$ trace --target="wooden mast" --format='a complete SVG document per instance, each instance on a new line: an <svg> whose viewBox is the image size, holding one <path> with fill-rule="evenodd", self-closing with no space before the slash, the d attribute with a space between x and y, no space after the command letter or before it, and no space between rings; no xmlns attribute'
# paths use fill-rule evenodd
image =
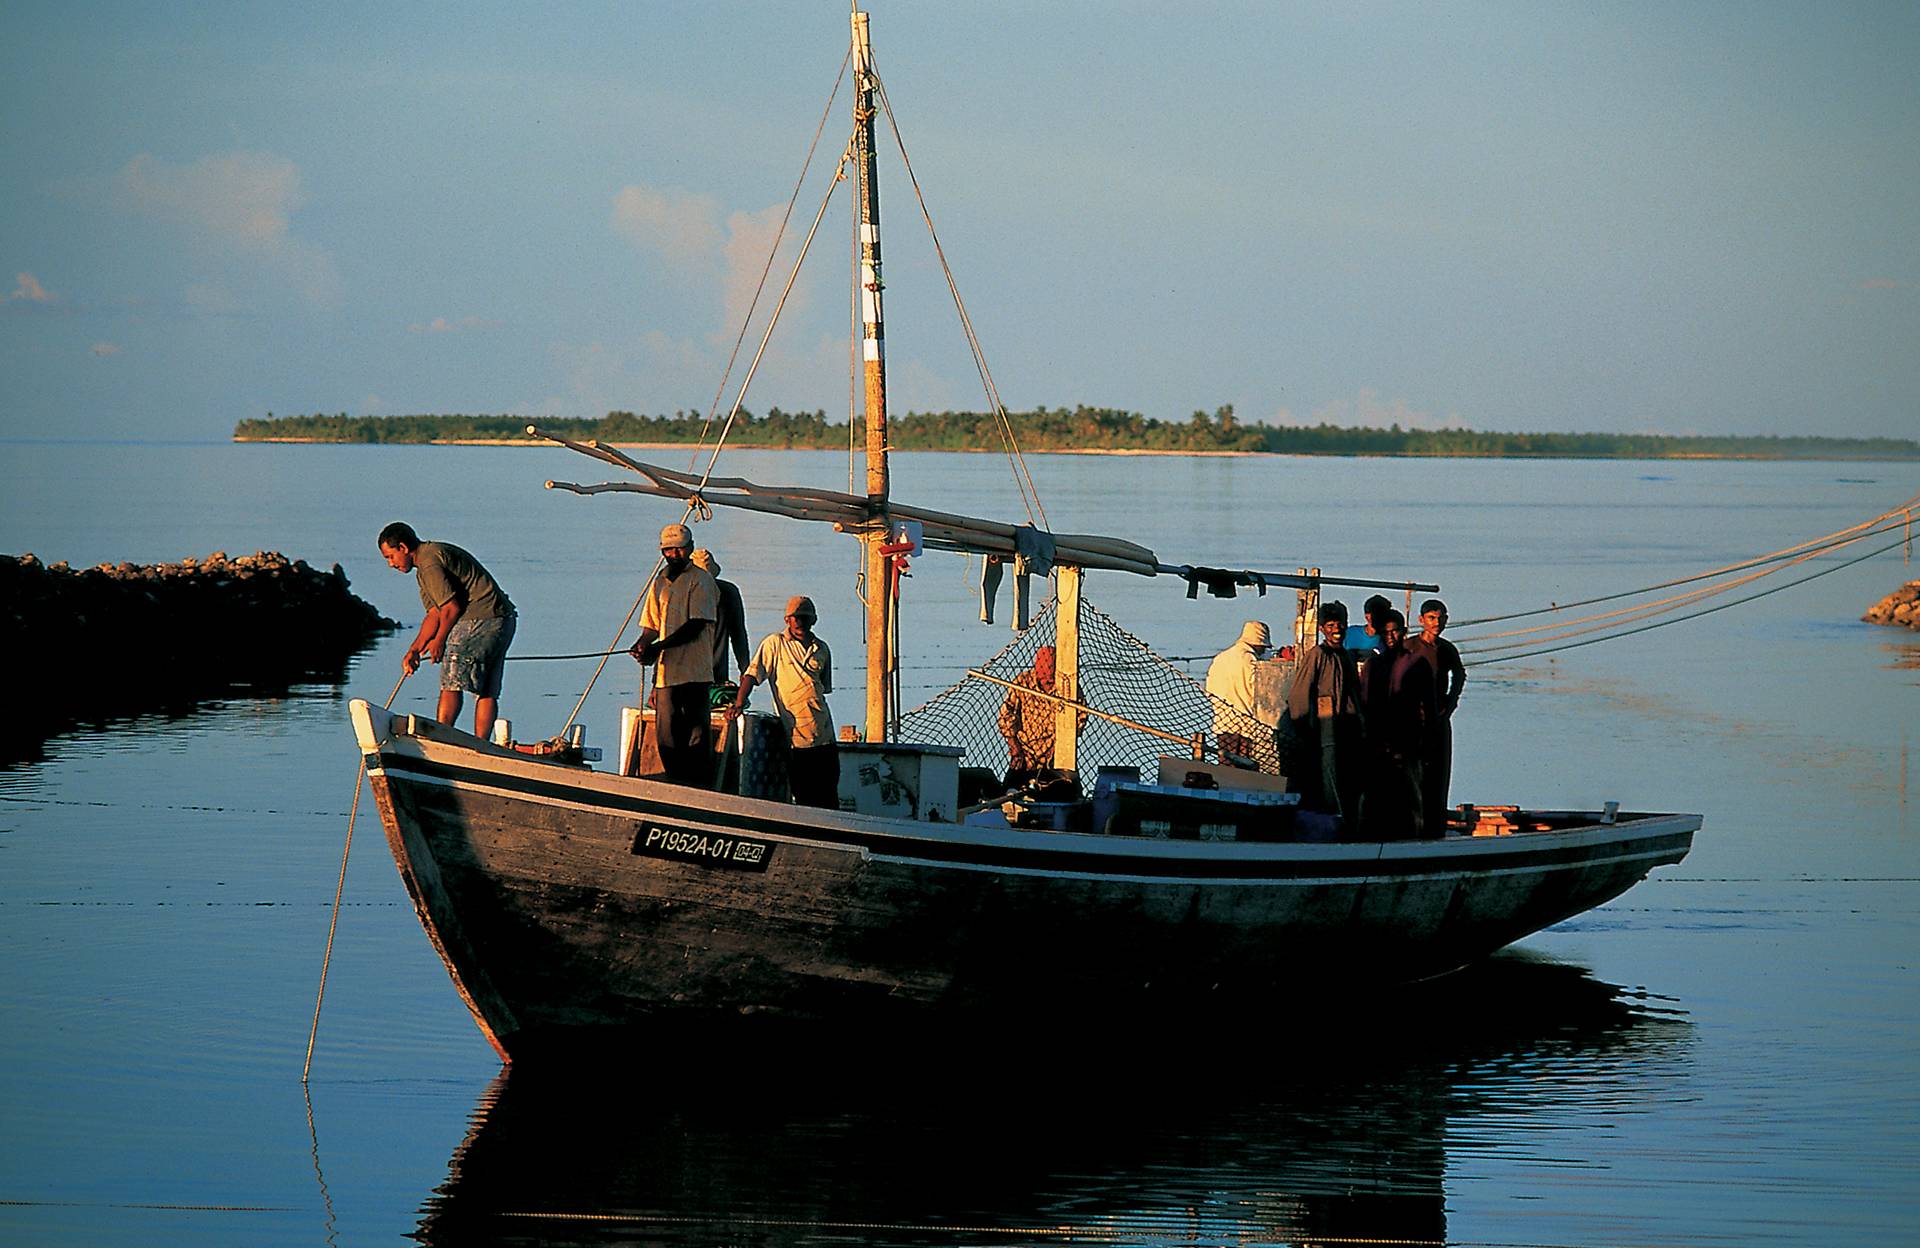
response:
<svg viewBox="0 0 1920 1248"><path fill-rule="evenodd" d="M877 742L891 739L893 724L890 712L897 667L892 576L889 557L882 552L890 527L888 504L887 418L879 218L879 199L873 124L875 101L867 14L856 11L851 15L855 82L854 105L860 268L859 272L864 378L865 449L869 530L863 535L867 668L865 711L865 739Z"/></svg>

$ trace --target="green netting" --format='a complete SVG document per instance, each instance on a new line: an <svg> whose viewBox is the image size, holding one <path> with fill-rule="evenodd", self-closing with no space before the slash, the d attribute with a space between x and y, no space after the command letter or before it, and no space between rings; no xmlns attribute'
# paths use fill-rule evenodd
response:
<svg viewBox="0 0 1920 1248"><path fill-rule="evenodd" d="M1166 756L1193 757L1192 738L1200 737L1200 757L1222 762L1221 738L1226 737L1234 760L1272 775L1282 772L1274 729L1210 696L1204 688L1083 598L1079 609L1081 702L1094 710L1153 727L1181 738L1175 741L1091 714L1079 733L1078 770L1083 790L1089 791L1101 766L1138 767L1147 782L1155 780L1159 758ZM1008 748L998 729L999 710L1011 692L1004 686L971 675L901 717L898 732L903 741L964 746L964 766L989 768L1003 775L1009 763ZM1057 643L1056 602L1049 602L1031 626L978 670L1009 681L1031 668L1036 650Z"/></svg>

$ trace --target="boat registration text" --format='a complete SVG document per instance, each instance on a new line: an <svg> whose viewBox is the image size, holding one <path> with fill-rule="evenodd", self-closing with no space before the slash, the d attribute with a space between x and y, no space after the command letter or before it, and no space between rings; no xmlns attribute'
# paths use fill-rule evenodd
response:
<svg viewBox="0 0 1920 1248"><path fill-rule="evenodd" d="M649 823L635 835L630 851L633 855L654 857L705 865L764 872L774 850L772 843L756 839L654 824Z"/></svg>

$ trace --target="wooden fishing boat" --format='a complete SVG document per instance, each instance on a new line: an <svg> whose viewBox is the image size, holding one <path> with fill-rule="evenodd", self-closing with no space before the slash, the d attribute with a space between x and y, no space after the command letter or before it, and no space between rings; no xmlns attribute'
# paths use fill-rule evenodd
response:
<svg viewBox="0 0 1920 1248"><path fill-rule="evenodd" d="M858 173L867 489L865 496L671 472L598 444L551 439L640 478L603 485L547 484L584 494L633 493L701 508L731 506L787 521L828 523L864 544L868 648L864 738L841 748L840 811L798 808L756 767L742 727L711 791L634 774L644 717L632 712L611 767L592 769L577 748L537 756L355 700L350 711L390 847L422 923L479 1024L503 1057L614 1026L762 1019L866 1024L989 1017L1000 1012L1225 1009L1286 993L1418 980L1454 970L1538 929L1606 902L1689 851L1698 815L1511 810L1432 839L1353 842L1296 805L1271 728L1226 708L1083 601L1087 570L1156 577L1225 597L1241 585L1296 590L1296 638L1308 638L1323 585L1429 590L1438 586L1167 562L1138 543L910 507L889 496L873 118L883 106L860 13L854 15L855 136L846 159ZM898 703L900 561L924 549L963 551L1011 568L1021 640L929 706L903 714ZM1068 793L983 795L962 783L1006 762L991 716L1043 640L1057 651L1053 690L1015 693L1054 708L1053 763ZM1052 601L1029 623L1028 582L1045 577Z"/></svg>
<svg viewBox="0 0 1920 1248"><path fill-rule="evenodd" d="M420 717L393 715L357 700L351 710L391 849L420 918L480 1026L503 1056L577 1030L680 1016L712 1020L746 1016L886 1023L921 1015L1031 1010L1112 1012L1216 1004L1224 1011L1280 993L1421 979L1461 967L1521 937L1618 896L1656 867L1682 860L1701 819L1681 814L1542 813L1543 830L1386 843L1292 843L1063 832L810 810L534 759Z"/></svg>

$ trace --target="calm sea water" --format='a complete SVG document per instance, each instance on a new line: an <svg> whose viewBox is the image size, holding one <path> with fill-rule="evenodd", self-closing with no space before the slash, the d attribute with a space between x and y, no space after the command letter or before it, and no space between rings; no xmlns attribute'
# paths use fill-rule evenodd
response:
<svg viewBox="0 0 1920 1248"><path fill-rule="evenodd" d="M308 1101L299 1080L356 771L344 700L392 691L404 637L364 654L346 684L73 732L0 781L0 1243L600 1243L1281 1243L1383 1240L1511 1245L1905 1243L1920 1237L1920 827L1910 802L1920 662L1915 638L1855 622L1868 603L1915 574L1895 553L1755 602L1627 640L1473 670L1457 724L1456 799L1700 811L1707 821L1692 856L1609 906L1538 935L1477 973L1380 1000L1361 1018L1278 1000L1270 1016L1146 1028L1139 1019L1049 1020L960 1053L767 1054L742 1069L640 1045L618 1069L500 1071L414 921L369 809L359 819ZM1915 465L1040 458L1033 465L1053 528L1131 536L1171 561L1439 580L1458 620L1638 587L1777 549L1864 519L1920 491ZM545 479L604 480L598 466L560 451L459 448L12 445L0 455L0 550L84 564L270 549L347 569L356 590L394 617L418 622L414 585L379 561L372 535L396 517L479 553L522 608L517 655L605 650L651 559L665 503L544 491ZM755 635L771 629L787 594L811 593L839 660L838 716L857 720L861 672L848 539L721 514L700 533L744 590ZM910 702L939 690L1010 636L976 622L966 562L929 555L907 584ZM1210 655L1252 617L1283 626L1292 596L1188 601L1176 584L1090 577L1087 596L1166 655ZM932 507L1017 519L1019 505L997 456L901 455L895 493ZM503 705L525 738L557 730L586 686L592 663L521 661L511 671ZM735 455L722 470L772 482L845 486L839 456ZM623 658L596 684L583 717L606 745L635 675ZM429 710L432 680L416 678L395 706Z"/></svg>

